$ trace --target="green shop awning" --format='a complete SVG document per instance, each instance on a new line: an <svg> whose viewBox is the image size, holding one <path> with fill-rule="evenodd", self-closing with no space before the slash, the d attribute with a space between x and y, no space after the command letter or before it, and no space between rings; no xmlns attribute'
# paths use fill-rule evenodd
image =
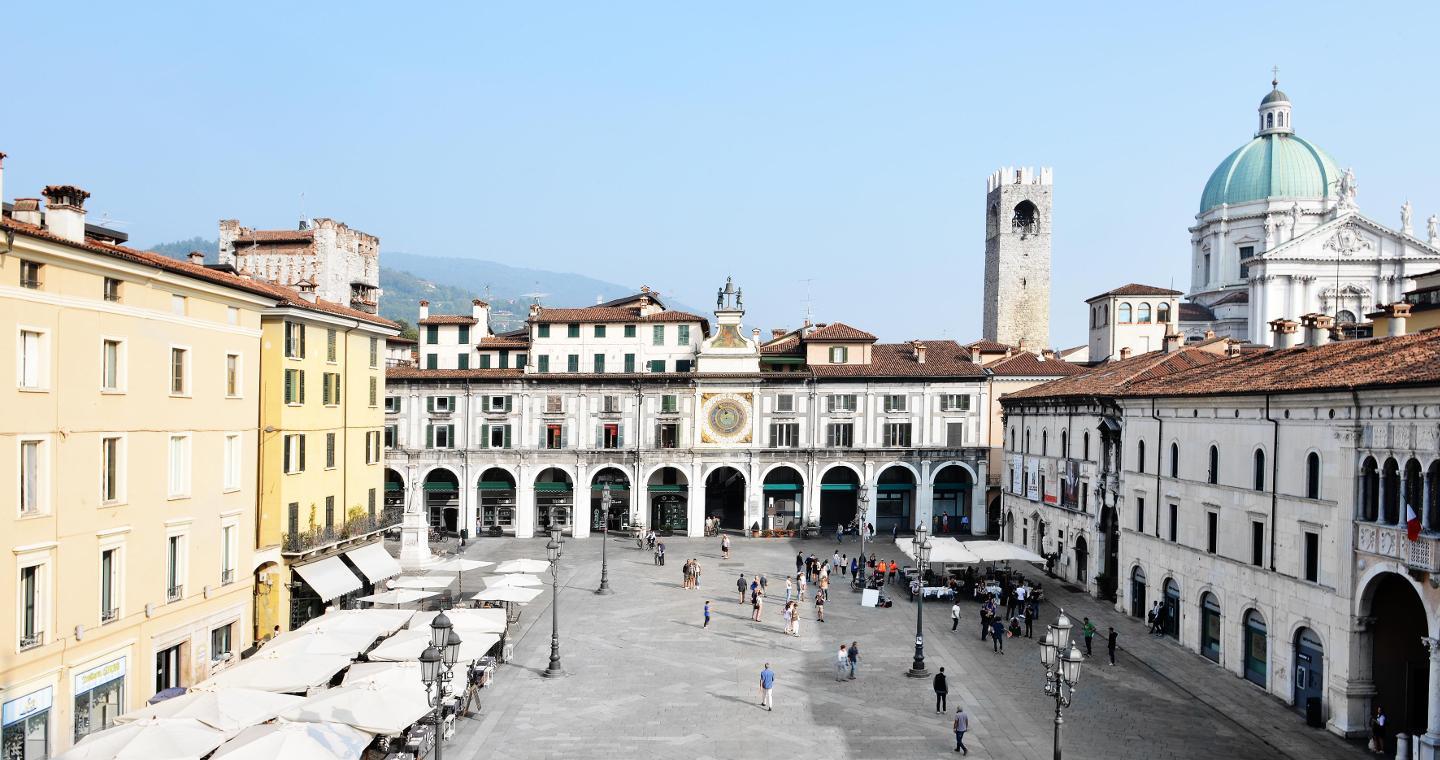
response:
<svg viewBox="0 0 1440 760"><path fill-rule="evenodd" d="M458 487L454 484L437 482L428 482L423 485L423 490L429 492L437 492L454 493L458 491Z"/></svg>
<svg viewBox="0 0 1440 760"><path fill-rule="evenodd" d="M877 490L884 492L891 492L910 491L914 490L914 484L898 483L883 483L877 485Z"/></svg>
<svg viewBox="0 0 1440 760"><path fill-rule="evenodd" d="M403 491L404 489L403 484L394 482L386 482L384 485L384 490L388 492L395 491Z"/></svg>
<svg viewBox="0 0 1440 760"><path fill-rule="evenodd" d="M629 489L627 484L622 484L610 483L610 490L612 493L617 492L628 492ZM604 488L604 483L596 483L598 484L593 484L591 490L597 493L603 492Z"/></svg>
<svg viewBox="0 0 1440 760"><path fill-rule="evenodd" d="M822 484L820 487L821 491L853 492L859 489L856 484L844 483L833 483L831 484Z"/></svg>
<svg viewBox="0 0 1440 760"><path fill-rule="evenodd" d="M514 490L514 486L508 482L502 481L480 481L478 484L478 490L507 490Z"/></svg>
<svg viewBox="0 0 1440 760"><path fill-rule="evenodd" d="M552 482L537 482L535 485L535 491L540 492L568 492L572 491L572 487L570 483Z"/></svg>
<svg viewBox="0 0 1440 760"><path fill-rule="evenodd" d="M799 484L782 483L772 484L768 483L763 485L763 491L768 492L794 492L802 490Z"/></svg>
<svg viewBox="0 0 1440 760"><path fill-rule="evenodd" d="M658 484L647 487L650 493L681 493L688 490L686 486L677 484Z"/></svg>
<svg viewBox="0 0 1440 760"><path fill-rule="evenodd" d="M968 482L944 482L934 484L934 490L946 490L950 491L957 490L967 490L973 487L973 484Z"/></svg>

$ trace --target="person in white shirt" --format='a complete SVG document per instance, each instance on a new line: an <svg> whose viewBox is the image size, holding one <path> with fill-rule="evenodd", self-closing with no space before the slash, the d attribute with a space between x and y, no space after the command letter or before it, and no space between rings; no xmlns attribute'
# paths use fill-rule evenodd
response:
<svg viewBox="0 0 1440 760"><path fill-rule="evenodd" d="M960 607L957 600L952 606L950 613L952 621L952 633L958 629L958 623L960 619Z"/></svg>

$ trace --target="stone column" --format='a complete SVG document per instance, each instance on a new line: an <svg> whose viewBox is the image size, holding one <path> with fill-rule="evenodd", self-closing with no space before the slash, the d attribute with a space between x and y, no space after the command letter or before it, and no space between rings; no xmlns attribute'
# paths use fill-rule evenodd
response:
<svg viewBox="0 0 1440 760"><path fill-rule="evenodd" d="M1422 640L1429 652L1430 660L1429 666L1428 689L1429 696L1427 710L1427 732L1418 738L1421 760L1440 760L1440 638L1423 638Z"/></svg>
<svg viewBox="0 0 1440 760"><path fill-rule="evenodd" d="M476 475L472 467L470 451L462 451L463 458L459 469L457 530L464 530L471 539L476 538L476 519L475 512L479 504L478 492L475 480Z"/></svg>
<svg viewBox="0 0 1440 760"><path fill-rule="evenodd" d="M988 458L982 458L977 464L978 476L978 482L972 486L967 495L969 502L971 518L971 534L983 536L988 532ZM1004 489L1004 484L1002 484L1001 493Z"/></svg>
<svg viewBox="0 0 1440 760"><path fill-rule="evenodd" d="M575 479L572 492L572 535L576 538L585 538L590 535L592 514L591 516L592 495L587 464L582 461L577 464Z"/></svg>
<svg viewBox="0 0 1440 760"><path fill-rule="evenodd" d="M518 468L515 497L515 536L523 538L529 538L535 536L536 508L534 485L535 466L525 463L521 463Z"/></svg>
<svg viewBox="0 0 1440 760"><path fill-rule="evenodd" d="M687 536L692 537L704 537L704 511L706 486L703 481L699 481L697 475L700 468L692 462L686 474L688 487L687 492Z"/></svg>
<svg viewBox="0 0 1440 760"><path fill-rule="evenodd" d="M920 477L916 485L916 513L912 522L924 525L928 531L933 529L933 488L931 482L931 462L923 459L920 464ZM915 525L908 526L913 529Z"/></svg>
<svg viewBox="0 0 1440 760"><path fill-rule="evenodd" d="M1255 291L1252 297L1249 309L1250 321L1248 328L1251 343L1264 344L1269 343L1266 333L1267 310L1265 276L1255 277Z"/></svg>
<svg viewBox="0 0 1440 760"><path fill-rule="evenodd" d="M1376 474L1377 480L1377 485L1376 522L1382 525L1388 524L1386 520L1385 507L1388 491L1387 479L1384 473L1384 464L1382 460L1377 466Z"/></svg>

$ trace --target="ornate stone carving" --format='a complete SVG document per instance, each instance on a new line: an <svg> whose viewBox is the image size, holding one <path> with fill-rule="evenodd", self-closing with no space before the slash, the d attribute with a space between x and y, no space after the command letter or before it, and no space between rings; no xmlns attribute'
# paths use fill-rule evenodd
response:
<svg viewBox="0 0 1440 760"><path fill-rule="evenodd" d="M1428 243L1432 245L1440 244L1440 218L1433 214L1427 219L1427 233Z"/></svg>
<svg viewBox="0 0 1440 760"><path fill-rule="evenodd" d="M1413 236L1412 217L1412 206L1408 199L1403 204L1401 208L1401 230L1402 234Z"/></svg>
<svg viewBox="0 0 1440 760"><path fill-rule="evenodd" d="M1324 248L1328 250L1332 250L1341 255L1352 255L1362 250L1369 249L1373 247L1370 241L1363 236L1353 224L1345 224L1335 231L1325 243Z"/></svg>
<svg viewBox="0 0 1440 760"><path fill-rule="evenodd" d="M1373 526L1361 525L1357 533L1357 550L1375 554L1377 542L1377 530Z"/></svg>
<svg viewBox="0 0 1440 760"><path fill-rule="evenodd" d="M1338 186L1336 212L1341 213L1356 210L1356 197L1358 193L1358 185L1352 168L1347 168L1337 182Z"/></svg>
<svg viewBox="0 0 1440 760"><path fill-rule="evenodd" d="M1378 544L1373 553L1394 557L1398 556L1399 548L1397 540L1399 533L1389 530L1384 531L1377 531Z"/></svg>

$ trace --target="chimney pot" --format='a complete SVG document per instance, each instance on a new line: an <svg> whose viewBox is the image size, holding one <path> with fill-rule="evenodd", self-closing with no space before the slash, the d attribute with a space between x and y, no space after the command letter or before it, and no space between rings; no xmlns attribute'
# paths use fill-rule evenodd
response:
<svg viewBox="0 0 1440 760"><path fill-rule="evenodd" d="M1330 335L1334 322L1333 318L1328 315L1320 313L1311 313L1300 317L1304 330L1304 342L1306 346L1315 347L1324 345L1330 341Z"/></svg>
<svg viewBox="0 0 1440 760"><path fill-rule="evenodd" d="M426 320L429 316L429 310L430 302L427 300L421 300L419 303L419 320Z"/></svg>
<svg viewBox="0 0 1440 760"><path fill-rule="evenodd" d="M788 331L784 328L772 328L771 333L771 340L776 340L784 336Z"/></svg>
<svg viewBox="0 0 1440 760"><path fill-rule="evenodd" d="M73 185L53 185L45 187L42 193L46 200L47 206L44 221L45 227L51 234L71 242L83 242L85 238L85 219L84 202L91 194Z"/></svg>
<svg viewBox="0 0 1440 760"><path fill-rule="evenodd" d="M186 256L189 262L196 265L204 265L205 261L205 256L203 252L197 251L192 251Z"/></svg>
<svg viewBox="0 0 1440 760"><path fill-rule="evenodd" d="M41 226L40 200L32 198L16 198L13 204L12 211L12 217L15 221L35 226Z"/></svg>
<svg viewBox="0 0 1440 760"><path fill-rule="evenodd" d="M481 327L482 333L489 328L484 324L487 323L486 313L489 305L481 299L476 298L472 300L472 317L481 323Z"/></svg>
<svg viewBox="0 0 1440 760"><path fill-rule="evenodd" d="M1130 358L1132 352L1130 346L1125 346L1120 349L1119 355L1121 360L1125 360Z"/></svg>
<svg viewBox="0 0 1440 760"><path fill-rule="evenodd" d="M1407 334L1407 322L1413 306L1406 302L1396 302L1382 307L1388 318L1388 335L1394 337L1402 336Z"/></svg>
<svg viewBox="0 0 1440 760"><path fill-rule="evenodd" d="M1217 336L1213 329L1206 329L1203 334L1205 339L1212 339Z"/></svg>
<svg viewBox="0 0 1440 760"><path fill-rule="evenodd" d="M981 364L981 353L978 347L970 347L970 359L972 363L977 365Z"/></svg>
<svg viewBox="0 0 1440 760"><path fill-rule="evenodd" d="M1273 334L1272 346L1277 349L1287 349L1295 346L1298 323L1292 320L1281 318L1268 322Z"/></svg>
<svg viewBox="0 0 1440 760"><path fill-rule="evenodd" d="M918 364L925 364L926 349L926 345L917 340L912 342L913 353L915 359Z"/></svg>

